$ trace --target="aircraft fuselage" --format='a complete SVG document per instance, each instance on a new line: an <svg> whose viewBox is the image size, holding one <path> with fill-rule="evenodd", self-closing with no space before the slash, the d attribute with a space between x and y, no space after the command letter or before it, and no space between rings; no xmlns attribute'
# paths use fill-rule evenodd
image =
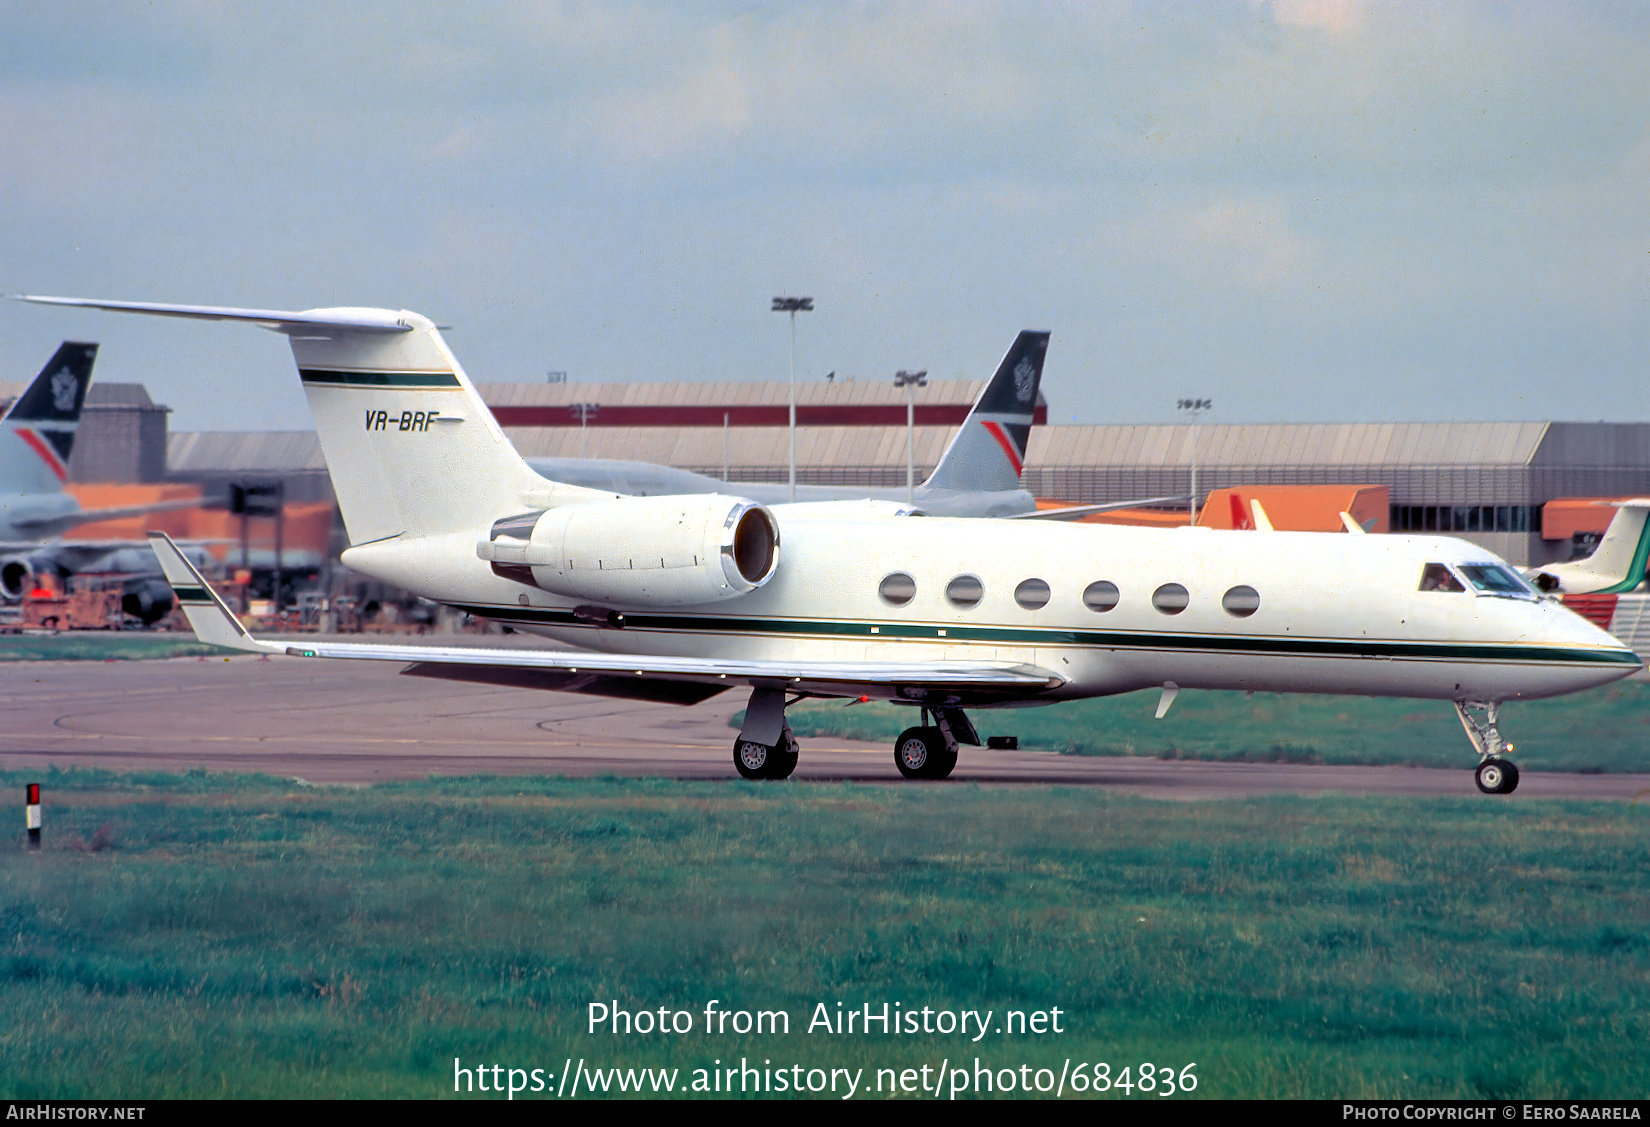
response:
<svg viewBox="0 0 1650 1127"><path fill-rule="evenodd" d="M605 652L781 660L856 661L979 659L1020 662L1052 671L1066 681L1039 701L1113 694L1172 682L1183 688L1345 693L1491 702L1557 695L1612 681L1638 670L1640 662L1614 639L1552 600L1419 589L1427 563L1499 562L1483 549L1453 538L1238 532L897 517L856 521L811 519L779 508L781 559L772 580L759 591L714 604L678 607L610 606L624 614L623 630L574 620L572 600L497 576L473 554L475 537L377 543L348 550L348 566L517 629ZM879 594L886 576L906 574L915 592L902 606ZM961 576L960 592L967 607L947 597L947 587Z"/></svg>

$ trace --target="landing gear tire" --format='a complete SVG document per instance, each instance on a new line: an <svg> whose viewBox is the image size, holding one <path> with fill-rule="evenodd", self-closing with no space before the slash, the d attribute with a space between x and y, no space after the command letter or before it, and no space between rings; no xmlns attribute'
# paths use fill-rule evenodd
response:
<svg viewBox="0 0 1650 1127"><path fill-rule="evenodd" d="M799 744L787 728L784 734L781 746L774 750L770 758L769 772L765 777L772 780L782 780L790 777L796 768L799 760Z"/></svg>
<svg viewBox="0 0 1650 1127"><path fill-rule="evenodd" d="M742 778L749 780L779 780L787 778L795 771L799 758L799 750L796 740L787 729L783 736L780 745L773 747L753 741L736 739L733 750L734 765Z"/></svg>
<svg viewBox="0 0 1650 1127"><path fill-rule="evenodd" d="M1493 756L1485 759L1475 771L1475 782L1478 789L1484 794L1510 794L1516 789L1519 779L1519 773L1515 764L1507 760Z"/></svg>
<svg viewBox="0 0 1650 1127"><path fill-rule="evenodd" d="M943 779L950 774L957 761L956 751L947 747L943 734L938 727L914 727L903 731L896 742L894 756L897 769L906 779Z"/></svg>

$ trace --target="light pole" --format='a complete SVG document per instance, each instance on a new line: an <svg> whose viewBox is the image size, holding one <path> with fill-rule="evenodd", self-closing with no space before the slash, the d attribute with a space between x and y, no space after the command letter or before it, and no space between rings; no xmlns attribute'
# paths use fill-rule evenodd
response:
<svg viewBox="0 0 1650 1127"><path fill-rule="evenodd" d="M926 386L926 370L914 371L900 370L894 377L895 386L905 388L907 401L907 473L908 503L914 504L914 388Z"/></svg>
<svg viewBox="0 0 1650 1127"><path fill-rule="evenodd" d="M791 336L789 405L789 498L793 503L796 499L796 405L795 370L796 313L814 310L813 299L809 297L793 297L775 296L772 300L772 311L789 313Z"/></svg>
<svg viewBox="0 0 1650 1127"><path fill-rule="evenodd" d="M584 402L578 402L569 405L570 413L581 422L581 457L588 460L588 421L599 412L600 405L596 403Z"/></svg>
<svg viewBox="0 0 1650 1127"><path fill-rule="evenodd" d="M1176 401L1177 410L1187 413L1191 420L1189 437L1191 470L1189 524L1196 525L1198 512L1198 503L1196 433L1196 424L1202 414L1212 409L1212 400L1207 398L1181 398Z"/></svg>

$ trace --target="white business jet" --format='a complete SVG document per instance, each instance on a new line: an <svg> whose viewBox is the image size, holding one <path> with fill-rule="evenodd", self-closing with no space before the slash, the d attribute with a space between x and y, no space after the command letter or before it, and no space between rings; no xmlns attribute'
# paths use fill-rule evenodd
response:
<svg viewBox="0 0 1650 1127"><path fill-rule="evenodd" d="M1509 793L1519 778L1495 723L1501 702L1574 692L1637 672L1641 661L1607 633L1533 591L1506 563L1456 538L1173 530L1001 520L904 517L893 502L766 507L735 495L624 497L550 481L532 472L507 440L432 322L409 311L343 308L293 312L30 297L47 304L253 323L289 336L349 537L347 566L467 612L588 649L584 652L264 641L251 636L163 534L151 539L200 638L249 652L406 662L415 675L693 703L739 685L751 692L733 758L745 778L786 778L799 754L784 717L787 705L802 697L881 698L920 708L923 720L898 737L894 761L907 778L943 778L955 765L958 744L978 742L967 708L1021 706L1161 687L1160 716L1183 687L1400 696L1452 701L1480 757L1476 782L1485 793Z"/></svg>

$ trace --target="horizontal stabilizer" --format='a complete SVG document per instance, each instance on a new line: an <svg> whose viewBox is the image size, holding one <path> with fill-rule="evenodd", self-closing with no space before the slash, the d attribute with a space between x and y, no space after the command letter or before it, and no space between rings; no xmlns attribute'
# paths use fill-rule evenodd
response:
<svg viewBox="0 0 1650 1127"><path fill-rule="evenodd" d="M206 320L249 322L272 330L290 334L319 329L346 329L359 332L406 333L414 328L399 312L379 309L331 309L294 312L269 310L100 300L27 295L18 295L18 299L33 303Z"/></svg>

